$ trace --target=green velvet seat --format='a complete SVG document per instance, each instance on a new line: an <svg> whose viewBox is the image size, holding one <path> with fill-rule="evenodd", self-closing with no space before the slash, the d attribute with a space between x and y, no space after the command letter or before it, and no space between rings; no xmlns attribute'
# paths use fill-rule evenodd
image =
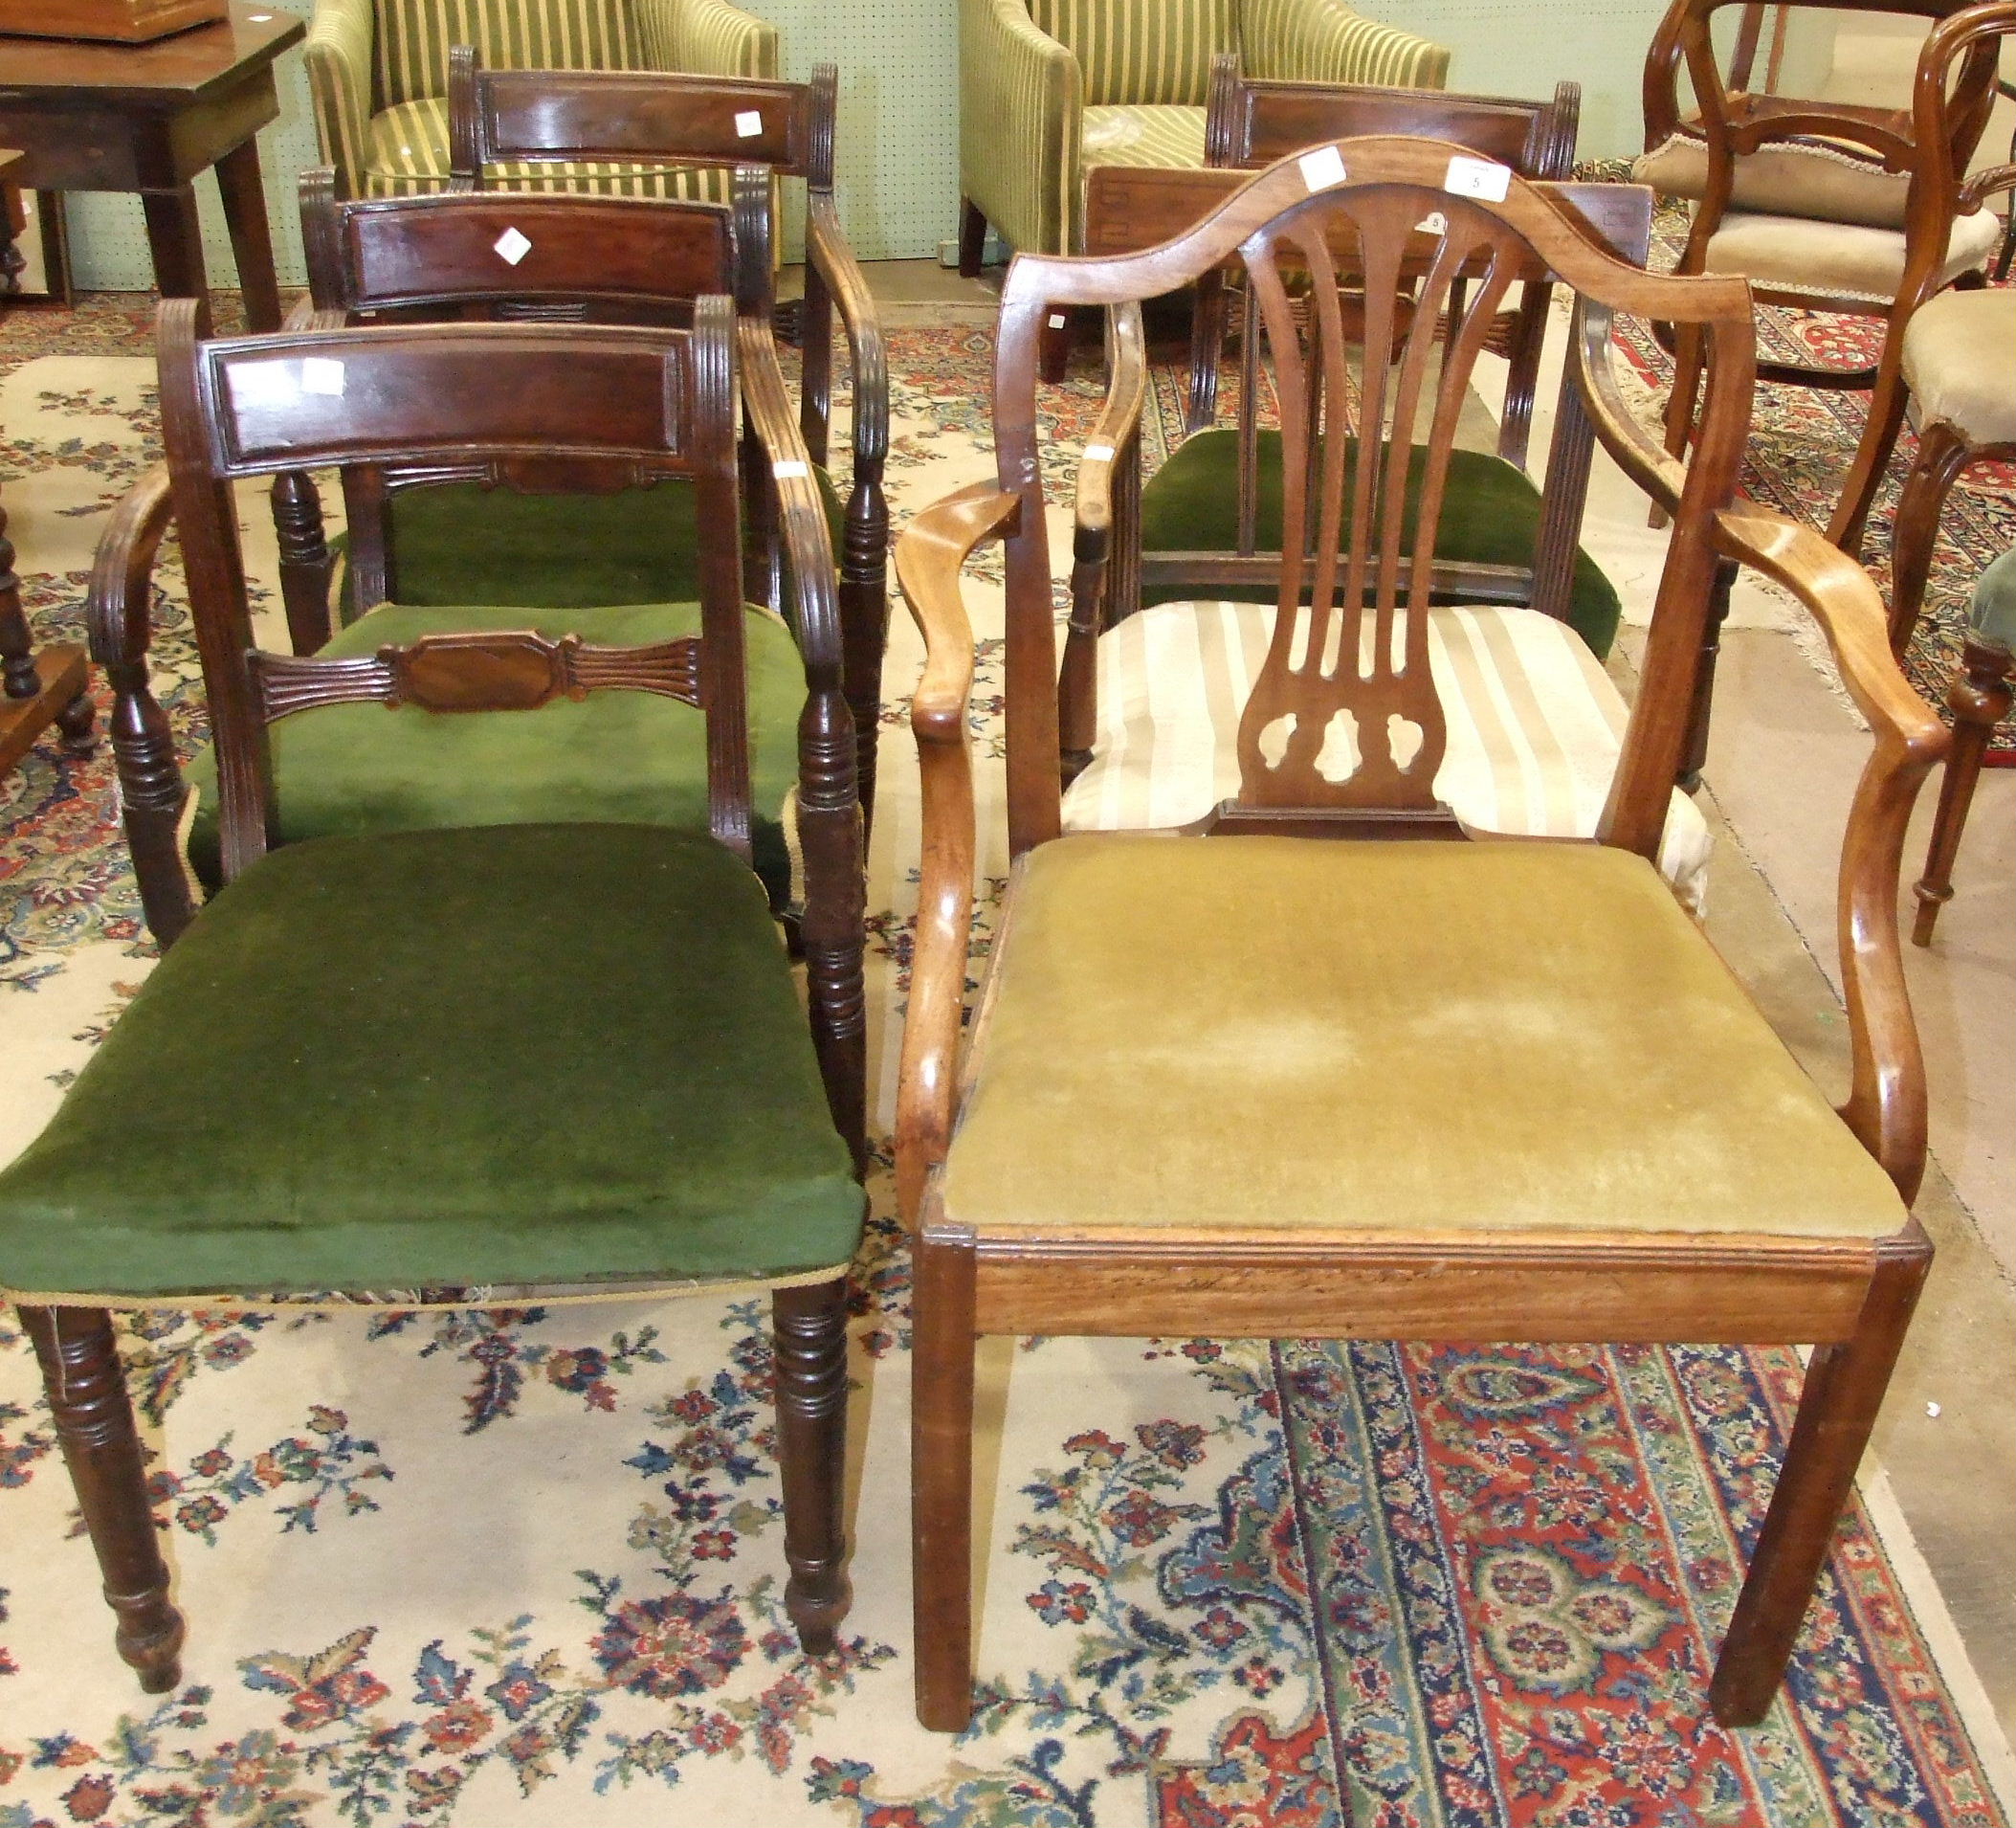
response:
<svg viewBox="0 0 2016 1828"><path fill-rule="evenodd" d="M1189 437L1144 484L1141 508L1142 551L1236 551L1238 543L1238 435L1232 428L1214 428ZM1495 456L1456 448L1451 457L1435 554L1442 561L1531 566L1542 510L1540 491L1521 470ZM1618 625L1622 606L1615 588L1586 552L1578 552L1567 619L1599 658L1606 656ZM1259 432L1256 544L1261 552L1279 548L1282 521L1280 435L1275 431ZM1143 604L1199 598L1274 602L1274 589L1165 584L1142 590ZM1426 447L1412 447L1403 538L1411 543ZM1345 466L1345 500L1349 502L1356 457L1355 442Z"/></svg>
<svg viewBox="0 0 2016 1828"><path fill-rule="evenodd" d="M648 825L502 826L317 840L269 853L222 892L173 947L85 1067L49 1127L0 1178L0 1287L33 1295L91 1290L93 1302L233 1291L404 1289L426 1285L635 1280L647 1284L829 1277L849 1260L859 1238L865 1200L830 1115L807 1023L762 887L739 858L710 839Z"/></svg>
<svg viewBox="0 0 2016 1828"><path fill-rule="evenodd" d="M580 702L557 701L538 710L441 716L412 706L342 705L299 713L273 725L271 735L281 841L451 826L587 821L666 825L701 834L708 829L704 720L696 709L670 699L631 692L598 692ZM790 863L784 832L785 805L797 780L797 725L805 699L805 672L796 642L781 618L752 605L745 616L755 852L758 872L780 903L789 892ZM551 637L575 630L601 645L642 644L699 634L701 610L696 602L665 602L543 613L520 608L382 606L337 635L321 652L332 658L362 656L430 634L533 626ZM192 866L208 887L222 881L214 757L206 748L187 770L198 799L187 845Z"/></svg>
<svg viewBox="0 0 2016 1828"><path fill-rule="evenodd" d="M390 498L389 533L397 599L401 604L435 607L475 602L540 609L569 609L617 604L688 602L699 596L696 493L685 481L673 480L608 494L528 494L469 482L400 490ZM813 466L835 555L842 549L845 508L827 470ZM343 620L357 614L346 573Z"/></svg>
<svg viewBox="0 0 2016 1828"><path fill-rule="evenodd" d="M2016 548L1993 560L1982 572L1970 598L1969 621L1976 634L2016 649Z"/></svg>

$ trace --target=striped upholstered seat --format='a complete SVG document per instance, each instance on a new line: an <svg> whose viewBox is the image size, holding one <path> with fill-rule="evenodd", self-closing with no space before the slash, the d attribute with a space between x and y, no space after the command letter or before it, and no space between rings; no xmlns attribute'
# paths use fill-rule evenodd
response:
<svg viewBox="0 0 2016 1828"><path fill-rule="evenodd" d="M1447 49L1360 15L1341 0L962 0L962 189L968 203L1016 250L1066 253L1076 247L1085 172L1096 166L1185 167L1203 164L1205 110L1214 56L1234 52L1248 75L1274 78L1441 88L1447 73Z"/></svg>
<svg viewBox="0 0 2016 1828"><path fill-rule="evenodd" d="M342 195L410 195L446 189L450 171L446 94L448 56L453 43L475 44L487 69L649 69L771 78L779 74L778 29L722 0L318 0L307 46L307 64L323 161L336 167ZM494 167L493 180L519 189L726 201L730 174L663 167L595 165Z"/></svg>

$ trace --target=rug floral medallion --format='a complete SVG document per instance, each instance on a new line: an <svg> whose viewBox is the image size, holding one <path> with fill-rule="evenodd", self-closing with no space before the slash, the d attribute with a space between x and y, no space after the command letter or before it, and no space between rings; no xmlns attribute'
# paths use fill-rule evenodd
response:
<svg viewBox="0 0 2016 1828"><path fill-rule="evenodd" d="M26 1342L0 1321L0 1828L789 1822L857 1828L1438 1828L2005 1824L1985 1759L1928 1647L1912 1590L1858 1508L1849 1516L1781 1700L1761 1728L1727 1734L1705 1713L1706 1680L1771 1483L1801 1377L1791 1350L1473 1348L1181 1339L1003 1342L983 1362L981 1707L962 1738L925 1734L913 1718L907 1526L908 1281L883 1165L855 1289L853 1505L854 1605L839 1656L808 1661L786 1625L764 1306L745 1299L519 1307L145 1315L123 1324L158 1514L191 1632L177 1691L145 1698L119 1661ZM0 786L0 1155L32 1136L153 961L121 839L109 758L68 762L47 746ZM76 635L92 546L109 504L154 454L154 403L142 318L92 301L58 355L11 325L0 345L0 475L38 632ZM984 330L894 333L892 496L899 516L987 470ZM871 906L874 1101L887 1126L915 898L917 776L901 721L919 654L899 614L893 639ZM999 554L971 571L981 666L973 717L988 840L977 969L1002 878ZM181 577L171 553L160 575L153 667L186 754L205 734ZM1044 397L1056 435L1082 437L1097 397L1088 380ZM270 537L248 492L253 566L273 613ZM1177 414L1164 375L1151 456Z"/></svg>

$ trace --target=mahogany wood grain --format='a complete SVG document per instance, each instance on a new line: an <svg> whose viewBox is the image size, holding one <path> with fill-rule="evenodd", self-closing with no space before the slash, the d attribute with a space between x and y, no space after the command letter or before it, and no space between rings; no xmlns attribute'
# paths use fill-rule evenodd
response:
<svg viewBox="0 0 2016 1828"><path fill-rule="evenodd" d="M897 1185L916 1236L914 1498L919 1719L957 1731L971 1714L973 1349L982 1333L1215 1333L1523 1341L1817 1341L1821 1348L1711 1695L1724 1724L1754 1722L1777 1689L1931 1251L1915 1220L1890 1237L1465 1230L1415 1235L1202 1227L1025 1226L946 1211L942 1171L963 1099L983 1081L1002 975L988 970L960 1062L976 836L965 727L974 657L959 569L986 538L1007 539L1007 812L1013 870L990 957L1014 946L1020 876L1031 849L1060 838L1055 635L1033 409L1041 319L1056 305L1104 305L1118 326L1152 298L1238 260L1280 374L1286 496L1274 640L1244 711L1239 797L1196 829L1208 836L1263 830L1308 840L1465 836L1405 757L1378 754L1340 784L1324 777L1296 728L1278 766L1252 753L1252 724L1281 707L1311 723L1350 707L1360 725L1405 715L1429 745L1437 720L1419 635L1455 397L1501 293L1522 273L1541 272L1577 293L1563 405L1674 518L1640 680L1599 841L1653 856L1684 748L1715 585L1735 563L1752 565L1794 591L1819 623L1874 738L1842 847L1840 932L1854 1072L1843 1120L1909 1200L1924 1162L1924 1077L1898 953L1896 893L1905 817L1946 736L1896 668L1876 590L1857 563L1735 492L1753 394L1754 333L1748 288L1739 279L1655 276L1607 251L1541 187L1510 174L1503 202L1451 197L1442 188L1452 147L1415 138L1340 142L1341 174L1313 189L1296 157L1269 168L1146 249L1082 258L1018 256L1005 285L993 387L997 476L925 510L897 546L897 576L925 639L925 672L913 715L923 776L924 880L898 1089ZM1683 465L1636 425L1622 395L1610 325L1616 310L1681 323L1700 342L1706 407L1692 461ZM1357 243L1368 344L1399 350L1396 373L1368 379L1361 460L1348 501L1324 403L1341 393L1339 233ZM1403 546L1399 461L1420 401L1433 401L1419 531ZM1097 469L1083 491L1087 526L1132 512L1122 481ZM1439 372L1427 348L1457 279L1467 283ZM1290 269L1313 275L1315 306L1298 325L1281 280ZM1129 382L1109 395L1116 448L1136 435ZM1419 256L1423 308L1409 317L1396 302L1403 262ZM1307 579L1304 653L1283 651ZM1411 245L1430 210L1445 219L1424 254ZM1535 567L1562 565L1559 531Z"/></svg>
<svg viewBox="0 0 2016 1828"><path fill-rule="evenodd" d="M844 1524L848 1320L846 1278L822 1283L777 1289L771 1298L776 1357L775 1391L785 1517L785 1553L790 1571L784 1602L807 1656L830 1656L836 1648L836 1627L850 1610L852 1595Z"/></svg>
<svg viewBox="0 0 2016 1828"><path fill-rule="evenodd" d="M126 44L144 43L225 17L229 11L228 0L0 0L0 35L40 36Z"/></svg>
<svg viewBox="0 0 2016 1828"><path fill-rule="evenodd" d="M2016 658L2005 645L1970 632L1963 642L1961 658L1945 699L1953 717L1953 734L1923 874L1913 888L1916 904L1912 934L1914 945L1930 946L1940 907L1953 897L1952 872L1986 750L1996 725L2011 714L2012 679L2016 679Z"/></svg>

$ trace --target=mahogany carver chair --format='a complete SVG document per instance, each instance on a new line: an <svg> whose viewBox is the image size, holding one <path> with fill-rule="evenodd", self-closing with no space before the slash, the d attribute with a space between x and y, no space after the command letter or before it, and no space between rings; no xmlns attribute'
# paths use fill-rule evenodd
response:
<svg viewBox="0 0 2016 1828"><path fill-rule="evenodd" d="M706 760L698 723L669 700L627 697L556 706L536 717L366 717L351 707L321 707L289 719L273 733L277 841L450 825L602 820L707 829ZM353 568L367 570L376 479L476 478L508 502L560 485L590 506L607 498L579 492L617 481L646 504L664 493L674 509L656 514L660 548L602 572L608 600L589 606L487 590L498 577L471 564L461 593L410 602L402 574L366 578L358 598L371 607L326 639L326 566L307 560L308 583L286 592L295 651L360 662L385 646L472 628L522 630L607 646L682 639L698 632L707 550L697 502L703 494L685 466L555 449L442 454L385 462L361 455L341 465L355 527ZM719 206L621 198L434 196L336 206L311 182L326 208L307 212L316 267L325 271L332 238L365 297L424 295L431 316L454 302L487 311L498 259L492 245L513 227L541 245L521 264L594 270L598 306L696 300L715 274L736 271L735 224ZM152 567L174 504L166 466L158 466L121 504L101 543L90 593L101 619L98 657L114 684L116 728L148 734L150 762L126 787L122 810L148 923L164 943L190 918L190 881L212 892L226 880L217 751L201 749L183 775L163 740L146 676ZM806 689L798 599L785 591L783 615L758 600L745 605L746 722L755 807L750 835L758 870L781 911L795 893L789 837ZM742 488L766 503L773 532L780 491L813 474L793 415L757 420L753 402L785 395L767 323L742 311ZM318 499L305 470L291 468L275 484L282 554L321 546ZM304 313L296 329L343 324L334 310ZM815 547L831 568L830 523L821 523Z"/></svg>
<svg viewBox="0 0 2016 1828"><path fill-rule="evenodd" d="M1711 1689L1721 1722L1755 1723L1775 1694L1931 1257L1909 1205L1924 1161L1925 1094L1895 926L1900 843L1915 793L1947 736L1894 665L1868 575L1813 533L1739 501L1735 481L1750 417L1754 329L1748 286L1739 279L1653 277L1605 251L1548 189L1506 173L1502 202L1449 190L1458 146L1388 137L1349 141L1273 166L1177 240L1116 258L1018 258L1006 279L995 363L998 480L972 485L917 517L897 546L897 577L927 643L912 717L922 769L924 863L897 1120L898 1190L915 1228L914 1500L919 1718L940 1730L964 1728L971 1711L971 1438L975 1339L982 1334L1270 1335L1479 1341L1817 1342L1794 1430ZM1237 790L1192 833L1062 834L1055 645L1033 396L1039 322L1056 300L1112 311L1117 380L1077 478L1077 551L1096 565L1112 520L1113 460L1142 407L1139 305L1238 255L1245 264L1282 388L1288 538L1272 644L1243 695ZM1634 708L1596 842L1523 842L1466 830L1434 791L1447 730L1421 600L1463 387L1508 286L1543 274L1577 296L1562 401L1673 520ZM1654 869L1717 568L1730 558L1766 570L1813 613L1874 736L1843 849L1842 937L1854 1078L1838 1115L1799 1067ZM975 657L958 574L974 547L1005 539L1008 893L961 1062L977 836L966 714ZM1705 417L1685 470L1635 427L1612 367L1611 315L1620 308L1699 329L1706 350ZM1430 212L1445 221L1393 378L1367 376L1353 487L1328 416L1345 383L1344 329L1329 279L1349 259L1367 275L1367 339L1391 333L1402 255ZM1393 450L1427 397L1434 418L1417 531L1404 535L1405 472ZM1433 325L1458 270L1486 256L1431 390ZM1314 275L1306 346L1287 291L1296 270Z"/></svg>
<svg viewBox="0 0 2016 1828"><path fill-rule="evenodd" d="M838 625L817 497L802 476L783 483L809 702L800 752L809 971L803 1000L752 865L736 448L739 329L727 299L700 301L691 331L600 326L424 325L201 342L191 301L164 304L160 347L164 436L223 779L225 889L177 935L40 1135L0 1177L0 1283L33 1339L125 1658L150 1693L175 1687L184 1624L170 1600L110 1310L364 1299L408 1305L476 1285L624 1297L729 1285L773 1290L787 1612L809 1655L830 1650L849 1602L841 1512L845 1417L845 1272L862 1229L862 879ZM503 626L420 635L341 658L263 653L255 646L232 483L294 464L460 457L471 450L621 457L689 476L705 496L702 627L678 638L610 647ZM297 717L547 718L593 698L654 699L703 726L708 826L696 834L640 822L487 825L275 843L274 736ZM789 435L788 406L759 362L744 370L758 418ZM118 733L123 783L162 760L124 725ZM122 630L102 627L101 650L122 653Z"/></svg>
<svg viewBox="0 0 2016 1828"><path fill-rule="evenodd" d="M1836 11L1895 11L1940 21L1921 49L1912 108L1904 110L1732 90L1719 69L1711 38L1712 15L1739 0L1673 0L1650 51L1644 81L1647 153L1635 163L1634 177L1693 204L1693 222L1676 272L1741 275L1751 280L1758 302L1884 320L1884 341L1877 363L1856 367L1761 361L1759 378L1775 383L1871 390L1870 420L1877 435L1864 443L1828 527L1829 541L1858 557L1869 506L1902 419L1902 339L1915 311L1952 285L1980 285L2002 226L1966 181L1966 170L1995 100L1996 45L1969 34L1956 64L1949 31L1968 12L1953 0L1785 0ZM1682 454L1693 424L1700 372L1699 340L1682 327L1663 330L1676 357L1665 429L1668 451ZM1678 85L1683 67L1693 86L1696 111L1683 115Z"/></svg>
<svg viewBox="0 0 2016 1828"><path fill-rule="evenodd" d="M1280 572L1283 433L1259 425L1264 341L1252 294L1244 296L1238 423L1192 435L1144 484L1138 435L1116 447L1109 564L1078 572L1060 706L1065 829L1075 831L1170 827L1203 817L1239 783L1237 681L1258 670L1270 641ZM1600 660L1622 606L1597 563L1578 547L1594 437L1587 416L1573 410L1555 422L1539 487L1518 461L1476 450L1451 449L1430 574L1429 651L1447 712L1448 750L1437 791L1470 823L1518 835L1590 837L1601 820L1628 713ZM1096 172L1088 195L1087 246L1097 254L1132 253L1177 236L1248 183L1242 171ZM1586 185L1568 191L1615 253L1642 267L1650 239L1651 197L1642 187ZM1713 843L1706 818L1685 792L1673 793L1660 864L1692 906L1703 903ZM1409 437L1405 514L1412 524L1429 467L1429 446ZM1346 271L1340 323L1356 342L1365 308L1362 276ZM1407 286L1426 279L1437 243L1425 234L1401 256L1400 276ZM1394 332L1406 334L1416 313L1405 289L1387 315ZM1486 266L1451 281L1451 311L1463 320L1463 290ZM1518 285L1521 312L1549 283L1540 273ZM1509 111L1481 113L1517 150ZM1482 169L1505 170L1474 151L1483 132L1457 142ZM1507 312L1483 328L1487 346L1501 342ZM1463 98L1414 97L1424 111ZM1347 478L1357 449L1346 437Z"/></svg>

